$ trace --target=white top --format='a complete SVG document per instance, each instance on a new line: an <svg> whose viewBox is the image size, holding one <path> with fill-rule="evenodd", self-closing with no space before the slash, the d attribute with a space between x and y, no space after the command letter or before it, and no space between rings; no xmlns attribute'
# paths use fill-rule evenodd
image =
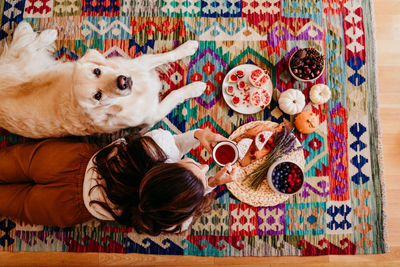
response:
<svg viewBox="0 0 400 267"><path fill-rule="evenodd" d="M193 148L197 147L200 143L194 136L194 130L181 134L173 135L168 131L162 129L158 129L146 133L145 136L151 137L160 147L164 151L168 158L165 162L170 163L179 161L187 153ZM90 160L86 169L83 185L83 197L84 203L89 212L95 217L101 220L113 221L114 219L111 214L100 206L95 204L89 205L91 201L96 200L108 204L110 208L112 208L117 215L119 210L103 195L103 192L100 187L95 187L89 195L90 189L97 184L104 184L104 180L100 180L97 172L93 169L94 165L93 161L97 153L90 158ZM182 224L182 231L187 230L187 229L194 218L191 217ZM205 194L209 194L214 188L207 185ZM113 142L113 143L127 142L122 138Z"/></svg>

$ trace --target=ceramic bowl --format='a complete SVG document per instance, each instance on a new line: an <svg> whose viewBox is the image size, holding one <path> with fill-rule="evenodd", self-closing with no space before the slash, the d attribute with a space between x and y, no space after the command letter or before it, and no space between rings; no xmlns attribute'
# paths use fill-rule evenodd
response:
<svg viewBox="0 0 400 267"><path fill-rule="evenodd" d="M314 78L312 79L307 80L300 78L293 73L291 68L291 64L290 64L293 57L297 52L296 50L296 52L292 54L289 60L288 65L289 72L292 76L293 77L297 80L303 82L313 82L320 78L324 72L325 70L325 61L324 59L323 69L322 69L320 74Z"/></svg>
<svg viewBox="0 0 400 267"><path fill-rule="evenodd" d="M271 166L268 171L267 176L268 183L271 189L277 193L287 195L291 195L295 194L300 191L303 186L304 182L304 173L303 168L296 163L296 162L288 160L279 160L274 163ZM296 191L288 192L283 192L278 189L274 184L274 181L273 172L276 167L283 163L291 163L296 165L301 171L301 183L297 190Z"/></svg>

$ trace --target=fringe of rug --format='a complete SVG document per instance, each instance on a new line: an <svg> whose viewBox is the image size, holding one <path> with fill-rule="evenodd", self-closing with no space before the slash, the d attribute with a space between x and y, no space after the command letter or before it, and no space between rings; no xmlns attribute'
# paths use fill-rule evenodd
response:
<svg viewBox="0 0 400 267"><path fill-rule="evenodd" d="M378 150L379 170L381 186L382 196L382 201L383 205L382 210L383 224L385 252L390 252L389 238L387 226L388 226L386 208L387 204L386 195L386 188L384 176L384 164L383 155L382 132L380 118L379 101L378 92L379 94L378 75L377 59L376 36L376 29L375 12L374 1L369 1L370 3L371 18L372 22L371 32L373 41L372 44L372 49L374 57L374 62L375 96L376 96L375 107L377 114L376 119L378 139Z"/></svg>

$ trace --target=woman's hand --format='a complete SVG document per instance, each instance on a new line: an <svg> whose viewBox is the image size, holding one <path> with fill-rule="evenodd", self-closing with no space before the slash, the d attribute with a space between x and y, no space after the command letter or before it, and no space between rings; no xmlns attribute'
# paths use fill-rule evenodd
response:
<svg viewBox="0 0 400 267"><path fill-rule="evenodd" d="M227 164L221 170L217 172L215 176L211 177L208 181L208 185L211 187L213 187L231 182L236 180L237 178L238 171L238 167Z"/></svg>
<svg viewBox="0 0 400 267"><path fill-rule="evenodd" d="M197 129L194 134L194 137L199 140L200 143L206 148L209 153L212 153L212 149L213 143L224 141L228 140L228 139L219 134L214 133L207 129Z"/></svg>

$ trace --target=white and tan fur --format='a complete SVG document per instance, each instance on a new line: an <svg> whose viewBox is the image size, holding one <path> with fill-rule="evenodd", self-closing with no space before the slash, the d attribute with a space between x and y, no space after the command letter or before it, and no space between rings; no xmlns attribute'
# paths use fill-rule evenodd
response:
<svg viewBox="0 0 400 267"><path fill-rule="evenodd" d="M57 30L46 30L38 34L34 32L29 24L22 21L15 30L13 40L0 57L0 126L13 133L32 138L55 137L70 135L88 135L96 133L112 132L123 128L147 125L152 125L163 118L178 104L188 98L200 96L206 88L206 84L202 82L192 83L172 92L163 100L159 103L158 95L162 85L154 68L160 65L175 61L194 54L198 47L198 41L189 41L172 51L163 54L145 55L132 59L117 57L107 59L95 50L90 50L80 59L75 62L60 63L54 60L51 55L54 43L57 37ZM119 77L131 78L131 82L118 81ZM102 71L100 75L93 74L96 68ZM100 100L94 99L99 96L99 91L101 96ZM121 90L120 86L129 88Z"/></svg>

